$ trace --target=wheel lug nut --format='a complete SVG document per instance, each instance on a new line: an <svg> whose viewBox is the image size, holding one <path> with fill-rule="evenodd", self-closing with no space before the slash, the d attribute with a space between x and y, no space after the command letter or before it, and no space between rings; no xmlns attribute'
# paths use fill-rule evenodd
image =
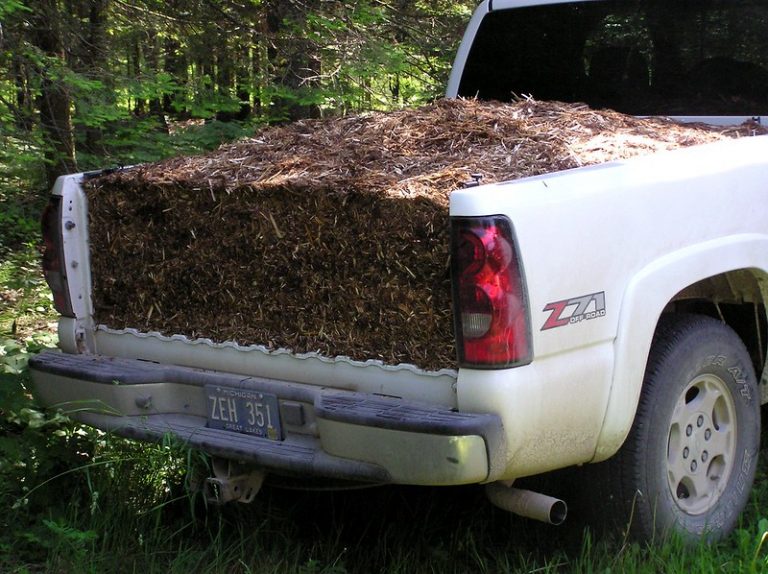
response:
<svg viewBox="0 0 768 574"><path fill-rule="evenodd" d="M704 434L705 440L709 440L711 437L711 429L706 429Z"/></svg>
<svg viewBox="0 0 768 574"><path fill-rule="evenodd" d="M702 427L704 422L704 417L701 415L699 415L697 421L697 425L698 427Z"/></svg>
<svg viewBox="0 0 768 574"><path fill-rule="evenodd" d="M695 472L697 468L697 463L694 459L694 461L692 461L690 466L691 470L691 471Z"/></svg>
<svg viewBox="0 0 768 574"><path fill-rule="evenodd" d="M701 457L702 462L706 462L706 461L708 458L708 453L707 451L703 451Z"/></svg>
<svg viewBox="0 0 768 574"><path fill-rule="evenodd" d="M689 455L689 448L687 447L685 447L683 451L683 458L687 459Z"/></svg>
<svg viewBox="0 0 768 574"><path fill-rule="evenodd" d="M686 436L691 436L693 429L691 425L687 425L686 430Z"/></svg>

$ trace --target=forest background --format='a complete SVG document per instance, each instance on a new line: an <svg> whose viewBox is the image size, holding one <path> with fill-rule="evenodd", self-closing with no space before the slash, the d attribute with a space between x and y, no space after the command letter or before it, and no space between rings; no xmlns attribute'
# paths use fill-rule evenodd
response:
<svg viewBox="0 0 768 574"><path fill-rule="evenodd" d="M468 0L360 0L353 2L319 0L3 0L0 9L0 193L21 187L39 190L49 187L57 175L119 164L131 164L207 148L252 131L255 126L307 118L417 105L441 95L458 41L475 2Z"/></svg>

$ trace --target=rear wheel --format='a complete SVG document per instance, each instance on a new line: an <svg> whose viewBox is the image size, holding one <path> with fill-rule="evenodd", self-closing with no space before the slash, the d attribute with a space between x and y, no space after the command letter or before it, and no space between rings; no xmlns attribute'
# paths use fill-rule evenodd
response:
<svg viewBox="0 0 768 574"><path fill-rule="evenodd" d="M734 529L739 514L746 505L755 473L760 433L759 397L755 374L747 351L738 336L727 326L709 317L690 315L671 315L662 321L653 342L636 417L629 435L618 454L600 467L602 487L608 486L608 510L613 518L621 521L633 538L649 540L675 532L688 541L720 539Z"/></svg>

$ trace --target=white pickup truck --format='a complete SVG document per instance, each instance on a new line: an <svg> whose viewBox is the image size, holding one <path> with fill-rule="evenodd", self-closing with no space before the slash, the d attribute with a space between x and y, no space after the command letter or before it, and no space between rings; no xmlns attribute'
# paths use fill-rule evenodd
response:
<svg viewBox="0 0 768 574"><path fill-rule="evenodd" d="M44 218L46 275L60 313L60 353L44 353L30 361L35 392L43 404L63 408L87 424L139 440L159 440L168 433L212 455L214 474L207 485L221 500L251 501L265 475L332 478L363 482L431 485L486 484L492 502L512 511L558 524L565 518L565 502L511 486L515 479L584 464L588 490L599 492L604 514L645 540L673 531L690 540L727 536L746 503L755 474L760 439L760 405L768 400L766 367L768 276L768 137L758 135L453 192L450 199L451 250L458 367L426 371L415 366L324 357L126 329L116 330L94 322L87 199L81 185L87 173L59 178ZM661 115L722 125L758 122L768 113L768 5L753 0L623 1L484 0L473 15L455 61L446 95L498 99L529 94L540 100L581 101L637 115Z"/></svg>

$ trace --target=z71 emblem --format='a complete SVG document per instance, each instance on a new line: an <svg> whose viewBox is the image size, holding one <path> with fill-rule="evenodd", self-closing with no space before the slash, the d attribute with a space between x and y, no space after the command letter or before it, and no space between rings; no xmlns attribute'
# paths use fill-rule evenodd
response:
<svg viewBox="0 0 768 574"><path fill-rule="evenodd" d="M595 319L606 315L605 301L605 292L600 292L583 296L550 303L544 307L543 312L550 312L549 316L540 330L545 330L575 324L585 320Z"/></svg>

